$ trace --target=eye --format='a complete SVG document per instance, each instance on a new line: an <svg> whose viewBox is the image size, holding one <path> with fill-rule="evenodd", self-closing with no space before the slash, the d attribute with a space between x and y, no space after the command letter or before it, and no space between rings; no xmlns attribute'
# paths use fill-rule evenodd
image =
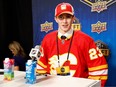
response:
<svg viewBox="0 0 116 87"><path fill-rule="evenodd" d="M63 15L61 15L57 17L61 20L64 19Z"/></svg>
<svg viewBox="0 0 116 87"><path fill-rule="evenodd" d="M72 15L66 15L66 17L67 19L72 18Z"/></svg>

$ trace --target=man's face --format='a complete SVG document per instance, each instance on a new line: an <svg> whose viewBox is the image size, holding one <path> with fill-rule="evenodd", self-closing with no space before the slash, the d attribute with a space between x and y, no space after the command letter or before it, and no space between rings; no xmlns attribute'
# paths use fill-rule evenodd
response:
<svg viewBox="0 0 116 87"><path fill-rule="evenodd" d="M63 34L70 30L73 22L74 20L74 16L73 16L69 14L63 13L65 14L58 15L60 16L55 17L55 19L59 26L59 31Z"/></svg>

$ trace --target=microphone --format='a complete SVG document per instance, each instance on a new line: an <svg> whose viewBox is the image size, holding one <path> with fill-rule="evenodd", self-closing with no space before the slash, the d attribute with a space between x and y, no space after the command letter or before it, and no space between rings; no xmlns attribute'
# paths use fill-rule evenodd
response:
<svg viewBox="0 0 116 87"><path fill-rule="evenodd" d="M33 60L37 59L36 60L41 56L40 49L40 45L37 45L33 48L32 48L29 54L29 55Z"/></svg>

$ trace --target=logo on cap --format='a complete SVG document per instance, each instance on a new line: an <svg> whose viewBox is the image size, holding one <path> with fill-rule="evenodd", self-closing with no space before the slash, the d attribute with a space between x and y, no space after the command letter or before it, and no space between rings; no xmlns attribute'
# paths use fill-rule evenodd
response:
<svg viewBox="0 0 116 87"><path fill-rule="evenodd" d="M61 5L61 10L62 10L66 9L66 5Z"/></svg>

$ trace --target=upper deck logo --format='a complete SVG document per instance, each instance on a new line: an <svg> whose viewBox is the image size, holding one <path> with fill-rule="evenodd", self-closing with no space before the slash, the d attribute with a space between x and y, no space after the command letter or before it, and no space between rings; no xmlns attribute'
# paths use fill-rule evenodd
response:
<svg viewBox="0 0 116 87"><path fill-rule="evenodd" d="M91 26L92 28L92 32L97 32L98 34L102 32L108 30L106 28L106 24L108 23L104 22L102 24L99 20L96 24L92 24Z"/></svg>
<svg viewBox="0 0 116 87"><path fill-rule="evenodd" d="M99 13L102 11L107 9L107 7L116 2L116 0L79 0L82 2L87 5L91 7L91 12L95 12L95 11Z"/></svg>
<svg viewBox="0 0 116 87"><path fill-rule="evenodd" d="M41 24L41 31L45 31L46 33L51 30L53 30L53 22L48 22L46 21L45 23Z"/></svg>

